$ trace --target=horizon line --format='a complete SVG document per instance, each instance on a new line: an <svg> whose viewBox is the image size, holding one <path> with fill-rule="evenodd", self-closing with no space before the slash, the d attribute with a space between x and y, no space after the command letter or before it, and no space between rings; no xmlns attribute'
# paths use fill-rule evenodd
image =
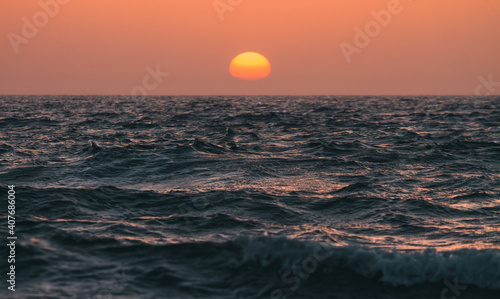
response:
<svg viewBox="0 0 500 299"><path fill-rule="evenodd" d="M158 95L135 95L113 94L0 94L0 96L104 96L127 97L171 97L178 96L185 97L189 96L208 97L234 97L257 96L290 96L294 97L305 96L329 96L342 97L365 96L394 97L399 97L418 96L427 97L444 96L449 97L458 96L485 97L500 96L500 92L499 94L484 95L466 94L251 94L247 95L239 94L180 94Z"/></svg>

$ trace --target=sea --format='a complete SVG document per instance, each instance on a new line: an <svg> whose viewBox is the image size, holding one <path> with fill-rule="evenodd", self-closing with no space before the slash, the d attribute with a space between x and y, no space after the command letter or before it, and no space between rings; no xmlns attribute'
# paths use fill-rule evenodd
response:
<svg viewBox="0 0 500 299"><path fill-rule="evenodd" d="M1 298L283 298L393 299L412 298L459 299L500 298L500 97L494 96L148 96L0 96L0 188L2 247L0 251ZM15 292L8 272L15 265ZM14 262L9 261L10 248L14 239Z"/></svg>

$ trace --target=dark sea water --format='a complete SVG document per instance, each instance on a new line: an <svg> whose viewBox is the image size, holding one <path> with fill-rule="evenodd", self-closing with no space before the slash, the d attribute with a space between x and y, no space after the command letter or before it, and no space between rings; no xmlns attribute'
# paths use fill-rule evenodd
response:
<svg viewBox="0 0 500 299"><path fill-rule="evenodd" d="M7 185L16 184L16 293L8 291L5 273L0 294L2 298L393 298L500 298L500 97L149 97L142 99L127 97L48 97L0 96L0 192L3 204L0 231L7 235ZM0 273L8 272L6 245L0 258Z"/></svg>

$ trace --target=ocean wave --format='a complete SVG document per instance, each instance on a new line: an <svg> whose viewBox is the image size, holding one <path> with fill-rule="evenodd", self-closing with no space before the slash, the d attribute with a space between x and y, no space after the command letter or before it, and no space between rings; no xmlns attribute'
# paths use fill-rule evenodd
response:
<svg viewBox="0 0 500 299"><path fill-rule="evenodd" d="M26 297L64 297L103 298L102 288L120 267L129 274L111 294L119 298L225 298L310 298L369 299L437 298L455 283L468 286L459 299L498 298L500 278L498 224L499 201L498 158L500 143L498 97L273 97L118 97L82 96L76 97L0 96L0 182L16 185L16 227L19 231L19 282Z"/></svg>
<svg viewBox="0 0 500 299"><path fill-rule="evenodd" d="M404 251L380 249L362 246L334 246L323 243L304 241L276 236L255 236L241 237L231 240L209 241L186 241L173 244L137 243L125 243L109 236L104 238L74 233L58 233L48 239L49 245L41 246L39 240L34 245L22 243L21 249L36 258L29 259L33 264L20 263L24 270L34 276L41 263L54 270L67 263L84 263L88 249L94 253L94 259L108 259L112 261L122 261L123 272L127 273L122 282L131 287L150 286L149 292L180 293L179 298L203 297L210 298L272 298L275 293L287 294L287 298L299 298L308 297L321 298L335 295L339 298L412 298L437 297L451 285L460 285L465 298L494 298L500 288L500 250L482 250L464 249L449 251L438 251L431 249L420 251ZM59 276L62 282L92 267L93 262L88 265L82 265L79 271L61 268ZM43 262L53 256L60 251L58 261L51 265ZM104 271L96 279L105 279L111 275ZM83 284L94 281L87 277L79 281ZM186 281L189 281L189 288L185 290Z"/></svg>
<svg viewBox="0 0 500 299"><path fill-rule="evenodd" d="M488 289L500 289L500 250L486 250L464 249L452 251L437 251L431 248L421 252L403 252L395 250L391 251L355 246L335 247L307 242L303 242L282 237L258 237L254 238L242 238L235 241L236 245L241 248L243 257L235 263L242 268L248 263L257 263L264 268L277 261L281 270L290 270L295 266L311 260L317 260L311 264L322 263L323 272L330 276L341 275L345 271L351 271L368 279L374 279L395 286L409 286L425 283L436 283L448 278L455 277L462 283Z"/></svg>

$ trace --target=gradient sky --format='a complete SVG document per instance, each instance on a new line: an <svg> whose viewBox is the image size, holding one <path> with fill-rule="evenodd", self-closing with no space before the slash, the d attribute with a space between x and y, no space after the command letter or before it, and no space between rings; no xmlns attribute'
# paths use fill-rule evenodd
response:
<svg viewBox="0 0 500 299"><path fill-rule="evenodd" d="M19 45L17 55L8 36L11 32L23 38L23 17L32 20L42 9L39 2L48 3L57 0L0 0L0 94L130 94L135 86L141 86L149 65L154 70L157 66L170 75L157 84L151 77L149 95L223 95L270 94L302 95L317 94L351 95L474 94L481 76L486 79L491 76L496 83L493 94L500 94L500 0L400 0L401 12L393 15L387 27L382 27L379 34L373 37L369 45L351 56L352 62L348 63L340 47L343 42L354 45L355 27L364 29L366 24L374 19L370 11L386 10L391 0L352 1L348 0L222 0L218 2L236 4L232 11L224 12L222 21L215 8L213 0L75 0L59 5L59 11L25 43ZM230 76L228 69L232 57L247 51L259 52L268 58L272 65L272 73L268 78L258 81L243 81Z"/></svg>

